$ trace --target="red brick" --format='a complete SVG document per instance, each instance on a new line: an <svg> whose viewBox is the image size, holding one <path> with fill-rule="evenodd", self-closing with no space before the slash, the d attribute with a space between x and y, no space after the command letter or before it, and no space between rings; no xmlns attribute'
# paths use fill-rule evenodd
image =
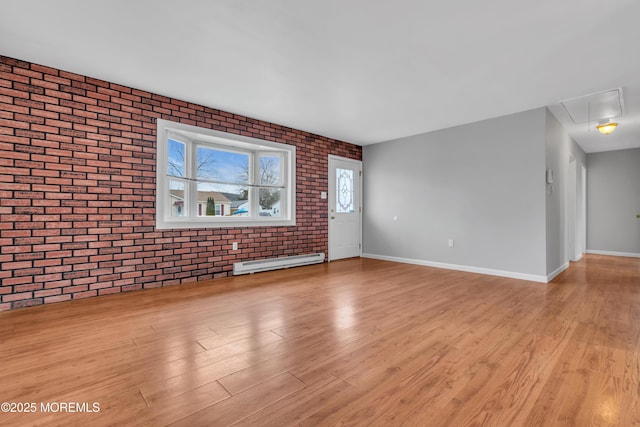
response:
<svg viewBox="0 0 640 427"><path fill-rule="evenodd" d="M28 268L26 269L22 269L14 270L13 275L16 277L26 277L38 275L43 274L43 268Z"/></svg>
<svg viewBox="0 0 640 427"><path fill-rule="evenodd" d="M59 295L62 291L58 288L54 289L49 289L39 290L34 292L34 297L37 298L50 296L55 295Z"/></svg>
<svg viewBox="0 0 640 427"><path fill-rule="evenodd" d="M71 299L71 295L55 295L57 296L45 297L43 302L48 303L53 303L58 302L67 301Z"/></svg>
<svg viewBox="0 0 640 427"><path fill-rule="evenodd" d="M44 285L45 289L64 288L71 286L72 284L71 280L58 280L60 281L45 282Z"/></svg>
<svg viewBox="0 0 640 427"><path fill-rule="evenodd" d="M23 277L7 278L3 280L2 281L2 285L5 286L9 286L13 285L29 283L33 282L34 278L32 277L25 276Z"/></svg>
<svg viewBox="0 0 640 427"><path fill-rule="evenodd" d="M29 268L33 265L31 261L22 261L20 262L6 262L2 264L2 269L5 270L11 270L18 269Z"/></svg>
<svg viewBox="0 0 640 427"><path fill-rule="evenodd" d="M3 245L0 249L0 253L4 254L17 253L30 253L32 250L32 246L28 245L19 246L15 246Z"/></svg>
<svg viewBox="0 0 640 427"><path fill-rule="evenodd" d="M31 299L33 295L32 296L32 292L24 292L22 293L14 293L7 295L3 295L2 298L2 302L10 302L22 300L27 299Z"/></svg>
<svg viewBox="0 0 640 427"><path fill-rule="evenodd" d="M90 290L88 291L73 293L73 299L80 299L85 298L92 297L97 295L97 291L95 290Z"/></svg>
<svg viewBox="0 0 640 427"><path fill-rule="evenodd" d="M31 284L18 285L14 286L14 293L18 293L39 290L43 288L43 284L41 283L29 283Z"/></svg>
<svg viewBox="0 0 640 427"><path fill-rule="evenodd" d="M21 308L30 307L43 304L43 299L41 298L34 298L32 299L23 299L18 301L14 301L12 304L12 308L17 309L17 308Z"/></svg>
<svg viewBox="0 0 640 427"><path fill-rule="evenodd" d="M90 285L90 290L97 290L102 289L109 288L113 287L113 282L98 282L100 283L95 283Z"/></svg>

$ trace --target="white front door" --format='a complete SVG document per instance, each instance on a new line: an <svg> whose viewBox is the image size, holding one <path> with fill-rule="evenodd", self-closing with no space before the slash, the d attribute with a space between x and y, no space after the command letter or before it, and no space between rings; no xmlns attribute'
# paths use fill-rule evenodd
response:
<svg viewBox="0 0 640 427"><path fill-rule="evenodd" d="M361 220L362 216L361 205L361 184L362 162L330 155L329 160L328 228L328 257L330 261L345 258L357 257L361 255Z"/></svg>

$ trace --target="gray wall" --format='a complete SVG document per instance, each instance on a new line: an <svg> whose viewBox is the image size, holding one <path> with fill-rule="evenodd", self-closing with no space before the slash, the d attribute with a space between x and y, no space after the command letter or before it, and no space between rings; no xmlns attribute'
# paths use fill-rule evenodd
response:
<svg viewBox="0 0 640 427"><path fill-rule="evenodd" d="M547 274L546 244L545 145L547 109L539 109L363 147L364 187L363 234L363 253L368 254L451 264L543 276ZM448 239L456 240L453 248L447 247Z"/></svg>
<svg viewBox="0 0 640 427"><path fill-rule="evenodd" d="M546 169L553 170L553 183L546 185L546 254L547 274L554 272L565 265L569 261L568 244L568 238L574 238L575 233L569 233L567 227L574 224L566 215L575 215L575 209L570 209L567 202L570 196L577 202L582 199L576 195L576 188L570 188L570 163L572 158L576 163L576 187L580 190L582 181L581 174L581 165L586 165L586 156L583 150L573 141L557 119L546 109L545 136L545 157Z"/></svg>
<svg viewBox="0 0 640 427"><path fill-rule="evenodd" d="M591 251L615 252L640 255L640 219L636 219L636 214L640 214L640 148L633 149L587 154L587 237L587 248Z"/></svg>

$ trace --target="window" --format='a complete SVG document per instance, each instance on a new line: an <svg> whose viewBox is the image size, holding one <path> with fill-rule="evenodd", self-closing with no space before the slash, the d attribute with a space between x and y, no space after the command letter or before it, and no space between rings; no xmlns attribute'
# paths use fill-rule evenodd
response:
<svg viewBox="0 0 640 427"><path fill-rule="evenodd" d="M295 147L283 144L210 130L158 119L156 222L157 229L283 225L295 225Z"/></svg>

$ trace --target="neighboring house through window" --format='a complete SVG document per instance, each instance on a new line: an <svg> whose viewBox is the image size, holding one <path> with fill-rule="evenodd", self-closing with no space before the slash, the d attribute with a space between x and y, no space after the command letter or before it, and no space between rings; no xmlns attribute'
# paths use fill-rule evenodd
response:
<svg viewBox="0 0 640 427"><path fill-rule="evenodd" d="M159 229L182 228L223 227L278 225L295 225L295 147L288 145L220 132L158 119L157 191L156 225Z"/></svg>

